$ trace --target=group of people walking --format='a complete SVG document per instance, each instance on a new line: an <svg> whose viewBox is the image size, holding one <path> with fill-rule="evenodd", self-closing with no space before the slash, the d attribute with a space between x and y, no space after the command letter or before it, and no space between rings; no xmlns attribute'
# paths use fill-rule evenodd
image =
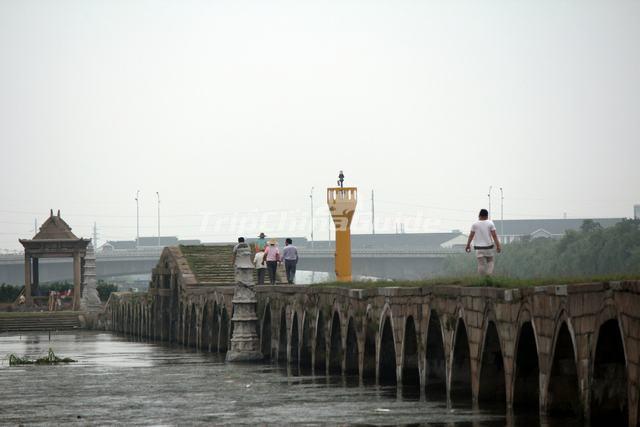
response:
<svg viewBox="0 0 640 427"><path fill-rule="evenodd" d="M255 252L253 259L253 264L256 271L258 285L264 285L265 281L265 277L268 273L270 285L275 285L278 265L284 263L287 281L288 284L294 284L297 264L299 257L297 248L294 246L291 238L285 239L285 246L281 251L278 246L278 242L274 239L267 240L264 233L260 233L259 237L254 243L253 248ZM235 256L240 246L248 247L248 245L243 237L239 237L238 243L234 248L234 266L239 267Z"/></svg>
<svg viewBox="0 0 640 427"><path fill-rule="evenodd" d="M299 257L297 248L294 246L291 238L285 239L285 246L281 251L276 240L272 239L267 240L264 233L260 233L253 246L253 261L249 261L252 250L243 237L238 238L238 243L233 250L233 266L246 268L251 265L256 269L258 285L264 285L266 273L268 274L270 284L275 286L277 279L277 269L279 264L284 263L286 274L287 284L294 284L297 264ZM494 224L489 218L489 212L485 209L480 209L478 221L473 224L470 231L465 249L467 253L471 251L472 242L476 255L478 266L478 273L483 276L489 276L493 274L496 252L500 253L502 248ZM247 265L240 265L237 256L240 249L247 255L244 261Z"/></svg>

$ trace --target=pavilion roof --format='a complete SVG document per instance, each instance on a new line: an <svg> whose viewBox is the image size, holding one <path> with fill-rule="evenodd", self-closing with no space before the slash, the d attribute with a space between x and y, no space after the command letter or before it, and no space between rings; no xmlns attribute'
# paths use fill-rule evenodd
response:
<svg viewBox="0 0 640 427"><path fill-rule="evenodd" d="M32 240L78 240L78 237L71 231L71 227L61 218L59 210L56 216L53 214L53 210L51 210L50 216L41 226L38 233L34 236Z"/></svg>

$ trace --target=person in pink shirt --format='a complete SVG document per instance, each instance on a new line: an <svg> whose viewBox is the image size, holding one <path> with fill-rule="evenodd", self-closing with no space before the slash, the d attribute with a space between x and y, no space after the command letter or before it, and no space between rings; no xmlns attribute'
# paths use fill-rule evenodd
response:
<svg viewBox="0 0 640 427"><path fill-rule="evenodd" d="M279 248L277 247L277 243L274 239L268 240L268 245L265 249L265 254L262 262L265 263L266 262L268 272L271 285L275 285L276 281L276 272L278 263L281 259Z"/></svg>

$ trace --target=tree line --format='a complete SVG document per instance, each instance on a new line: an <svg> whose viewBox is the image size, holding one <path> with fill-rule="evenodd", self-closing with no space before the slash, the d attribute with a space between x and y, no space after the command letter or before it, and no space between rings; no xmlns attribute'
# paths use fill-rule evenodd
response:
<svg viewBox="0 0 640 427"><path fill-rule="evenodd" d="M19 286L3 283L0 286L0 302L9 303L14 302L22 290L24 286ZM48 295L50 291L63 292L73 288L73 284L66 281L58 281L46 284L40 284L38 288L41 295ZM102 302L106 302L112 292L117 292L117 285L100 280L98 280L96 287L97 291Z"/></svg>
<svg viewBox="0 0 640 427"><path fill-rule="evenodd" d="M496 259L495 275L524 279L528 278L602 276L621 276L640 275L640 220L625 219L611 227L605 228L593 220L585 220L579 230L570 230L560 239L539 238L535 239L527 239L502 246L502 252ZM455 254L445 260L443 270L444 276L466 276L475 274L476 264L473 254Z"/></svg>

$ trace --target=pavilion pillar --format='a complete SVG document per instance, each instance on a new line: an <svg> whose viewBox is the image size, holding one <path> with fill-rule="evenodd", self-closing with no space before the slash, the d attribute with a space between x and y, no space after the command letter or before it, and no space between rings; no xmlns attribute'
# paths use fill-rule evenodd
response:
<svg viewBox="0 0 640 427"><path fill-rule="evenodd" d="M30 306L33 302L32 298L31 281L31 257L25 250L25 262L24 281L25 279L24 293L26 305Z"/></svg>
<svg viewBox="0 0 640 427"><path fill-rule="evenodd" d="M37 293L39 288L39 258L37 257L33 257L32 260L32 276L33 274L32 283L33 281L32 291Z"/></svg>
<svg viewBox="0 0 640 427"><path fill-rule="evenodd" d="M73 310L77 312L80 308L81 292L81 259L79 251L75 251L73 255L74 288L73 299Z"/></svg>

